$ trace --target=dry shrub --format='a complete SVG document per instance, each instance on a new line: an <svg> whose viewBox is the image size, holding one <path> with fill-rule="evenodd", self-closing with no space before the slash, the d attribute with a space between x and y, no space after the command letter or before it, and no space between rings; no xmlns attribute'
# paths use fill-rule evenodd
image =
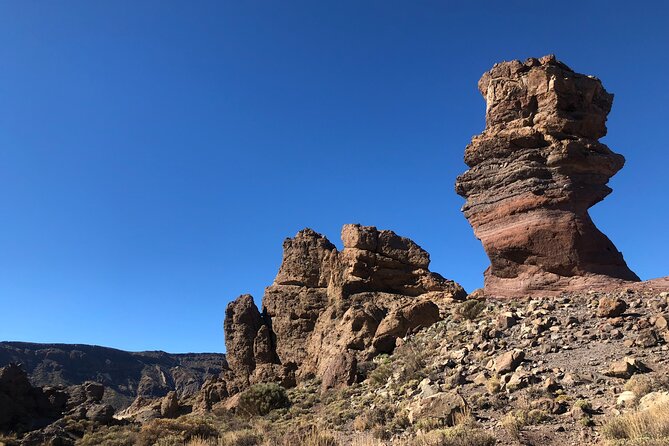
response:
<svg viewBox="0 0 669 446"><path fill-rule="evenodd" d="M138 440L138 428L133 425L129 425L127 426L117 426L103 427L96 431L85 433L82 439L77 442L77 446L132 446L136 444Z"/></svg>
<svg viewBox="0 0 669 446"><path fill-rule="evenodd" d="M649 407L647 410L627 413L614 418L605 425L602 430L604 437L610 440L614 440L614 445L622 443L615 440L632 440L640 444L638 440L661 440L660 444L669 442L669 404L660 404ZM621 444L632 444L627 441Z"/></svg>
<svg viewBox="0 0 669 446"><path fill-rule="evenodd" d="M239 414L246 416L263 416L268 414L273 410L281 408L286 408L291 404L284 388L275 383L260 383L252 386L241 393L237 410Z"/></svg>
<svg viewBox="0 0 669 446"><path fill-rule="evenodd" d="M475 320L483 311L486 307L486 303L482 301L471 299L464 302L456 307L456 316L468 320Z"/></svg>
<svg viewBox="0 0 669 446"><path fill-rule="evenodd" d="M193 439L199 439L206 440L218 437L219 433L211 424L204 420L193 417L182 417L175 419L155 419L143 425L139 433L137 444L140 446L153 446L157 444L164 445L181 445Z"/></svg>
<svg viewBox="0 0 669 446"><path fill-rule="evenodd" d="M240 431L233 431L224 433L220 438L194 438L187 442L185 446L258 446L263 444L260 435L250 430L244 430Z"/></svg>
<svg viewBox="0 0 669 446"><path fill-rule="evenodd" d="M625 384L624 388L628 391L631 391L635 394L637 401L649 393L669 388L669 377L665 375L657 376L657 374L635 374Z"/></svg>
<svg viewBox="0 0 669 446"><path fill-rule="evenodd" d="M497 443L495 437L479 427L471 417L454 427L442 429L434 430L425 434L408 441L405 446L493 446Z"/></svg>

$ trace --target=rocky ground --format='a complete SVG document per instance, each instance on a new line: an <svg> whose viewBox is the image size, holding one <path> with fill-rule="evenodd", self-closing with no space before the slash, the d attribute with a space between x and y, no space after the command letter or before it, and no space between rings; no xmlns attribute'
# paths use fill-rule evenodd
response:
<svg viewBox="0 0 669 446"><path fill-rule="evenodd" d="M498 300L476 298L476 292L463 302L454 302L441 321L410 336L398 339L398 346L391 355L381 355L360 366L365 379L345 388L323 390L318 379L307 380L286 391L275 384L256 384L235 397L213 404L210 411L198 411L180 416L178 409L169 414L164 398L158 406L158 415L141 423L130 420L85 425L76 444L195 444L193 438L209 438L210 444L280 444L523 445L668 444L669 428L655 432L649 426L645 434L659 437L642 442L623 437L639 435L629 428L630 414L653 413L669 404L668 331L669 293L645 285L606 293L594 291L566 294L552 299ZM175 400L175 407L184 407L193 401ZM327 442L310 443L310 435ZM663 413L664 424L669 424L669 415Z"/></svg>

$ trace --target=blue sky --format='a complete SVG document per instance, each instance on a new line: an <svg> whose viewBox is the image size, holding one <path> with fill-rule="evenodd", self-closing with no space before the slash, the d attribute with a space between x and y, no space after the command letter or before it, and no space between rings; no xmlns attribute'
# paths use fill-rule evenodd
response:
<svg viewBox="0 0 669 446"><path fill-rule="evenodd" d="M667 2L550 1L334 1L0 1L0 340L97 344L132 350L159 349L176 352L225 350L222 329L225 305L241 293L252 293L258 302L280 266L282 240L309 226L338 244L341 225L354 222L391 229L418 242L432 254L432 269L463 284L470 291L480 286L487 258L459 209L464 201L454 193L454 178L465 169L463 151L471 136L483 130L485 105L476 87L480 75L498 61L554 54L577 71L598 76L615 98L605 143L627 158L627 165L610 183L615 192L591 211L596 224L616 243L633 270L645 279L669 274L667 136L669 16Z"/></svg>

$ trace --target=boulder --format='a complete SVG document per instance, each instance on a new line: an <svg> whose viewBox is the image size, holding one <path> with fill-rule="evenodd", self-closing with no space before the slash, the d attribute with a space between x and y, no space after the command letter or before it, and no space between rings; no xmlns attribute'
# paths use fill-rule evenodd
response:
<svg viewBox="0 0 669 446"><path fill-rule="evenodd" d="M568 291L610 286L640 279L627 266L622 255L608 238L596 228L587 210L609 194L608 180L623 167L625 159L598 140L606 134L605 122L614 96L607 92L597 78L576 73L552 55L541 58L498 63L480 79L478 86L486 101L486 127L482 134L475 136L465 150L465 162L470 168L456 180L456 192L466 199L463 211L492 262L485 274L485 294L497 297L543 296Z"/></svg>
<svg viewBox="0 0 669 446"><path fill-rule="evenodd" d="M525 353L522 350L516 349L511 351L506 352L498 356L494 359L492 367L500 375L512 372L519 366L525 357Z"/></svg>
<svg viewBox="0 0 669 446"><path fill-rule="evenodd" d="M408 419L411 424L414 424L420 420L431 419L436 421L438 425L449 426L453 426L457 424L464 415L468 413L468 407L463 397L454 391L449 392L440 392L418 400L410 405L408 409Z"/></svg>
<svg viewBox="0 0 669 446"><path fill-rule="evenodd" d="M5 367L0 368L0 432L22 432L40 428L47 425L60 417L63 406L62 401L51 401L41 388L32 386L25 371L20 365L12 363Z"/></svg>
<svg viewBox="0 0 669 446"><path fill-rule="evenodd" d="M600 299L598 304L597 315L599 317L604 317L608 318L617 317L623 314L627 308L626 302L620 298L614 297L605 296Z"/></svg>
<svg viewBox="0 0 669 446"><path fill-rule="evenodd" d="M638 411L644 411L658 405L669 405L669 392L665 391L654 391L656 392L651 392L645 395L639 400L638 407Z"/></svg>

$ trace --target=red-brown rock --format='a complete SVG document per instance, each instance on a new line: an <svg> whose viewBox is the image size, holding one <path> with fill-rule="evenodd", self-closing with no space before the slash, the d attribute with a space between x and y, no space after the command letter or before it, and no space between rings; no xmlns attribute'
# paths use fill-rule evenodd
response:
<svg viewBox="0 0 669 446"><path fill-rule="evenodd" d="M358 225L345 225L342 231L344 250L340 251L324 237L307 228L284 242L283 261L273 284L265 290L261 313L247 294L228 305L225 324L226 343L230 368L239 389L254 383L272 381L291 386L298 380L316 376L321 378L324 389L352 384L358 376L357 363L371 359L377 353L393 351L395 339L440 320L440 310L454 299L462 299L467 296L461 286L429 270L429 254L414 242L389 231Z"/></svg>
<svg viewBox="0 0 669 446"><path fill-rule="evenodd" d="M621 254L607 237L596 228L587 210L609 194L608 180L623 167L624 158L597 140L606 134L605 124L613 98L595 77L578 74L553 57L498 63L480 79L479 88L487 103L485 131L474 137L465 152L465 161L470 169L457 179L456 192L467 199L463 211L492 262L485 274L485 291L487 295L502 297L518 297L529 294L546 294L592 287L613 286L624 281L639 281L638 277L628 268Z"/></svg>

